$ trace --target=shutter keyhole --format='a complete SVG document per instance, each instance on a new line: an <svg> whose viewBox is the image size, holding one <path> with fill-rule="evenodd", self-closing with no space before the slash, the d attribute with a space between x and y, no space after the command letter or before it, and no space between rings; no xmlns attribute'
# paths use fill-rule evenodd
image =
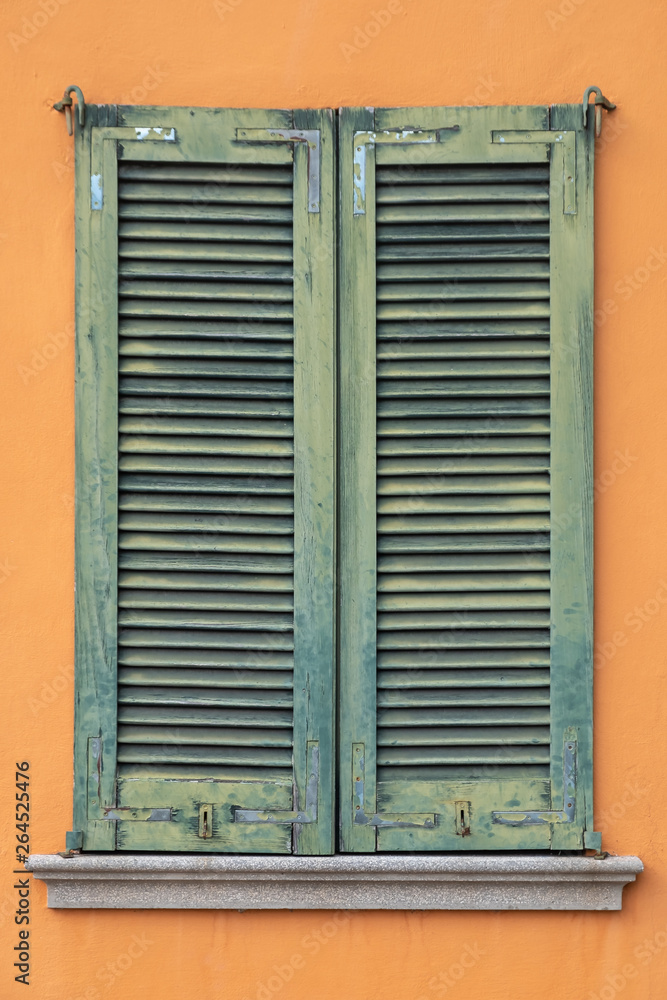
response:
<svg viewBox="0 0 667 1000"><path fill-rule="evenodd" d="M470 823L470 801L457 801L455 804L455 812L456 834L464 837L471 834Z"/></svg>
<svg viewBox="0 0 667 1000"><path fill-rule="evenodd" d="M211 804L201 804L199 812L199 824L198 835L200 838L207 839L212 837L213 833L213 808Z"/></svg>

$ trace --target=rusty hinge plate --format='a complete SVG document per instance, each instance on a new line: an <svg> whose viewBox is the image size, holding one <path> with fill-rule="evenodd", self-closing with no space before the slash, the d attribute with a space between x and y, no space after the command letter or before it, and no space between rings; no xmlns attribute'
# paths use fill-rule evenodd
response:
<svg viewBox="0 0 667 1000"><path fill-rule="evenodd" d="M374 808L369 816L365 810L365 744L353 744L352 750L353 768L353 799L354 821L355 825L362 825L380 828L397 828L416 827L428 829L435 828L436 824L436 816L432 813L377 813Z"/></svg>
<svg viewBox="0 0 667 1000"><path fill-rule="evenodd" d="M170 808L142 808L111 805L103 805L101 801L102 744L101 737L90 737L88 741L88 818L92 820L107 821L168 822L175 821L177 810Z"/></svg>
<svg viewBox="0 0 667 1000"><path fill-rule="evenodd" d="M499 824L517 826L539 825L557 823L570 823L574 822L576 808L577 740L573 736L565 739L563 749L563 808L558 810L510 811L492 811L492 822Z"/></svg>
<svg viewBox="0 0 667 1000"><path fill-rule="evenodd" d="M563 214L576 214L576 157L575 132L564 130L493 130L491 134L493 143L500 144L522 144L543 143L563 146Z"/></svg>
<svg viewBox="0 0 667 1000"><path fill-rule="evenodd" d="M236 128L236 140L240 142L258 143L271 142L305 143L308 151L308 213L320 213L320 130L281 129L269 128Z"/></svg>
<svg viewBox="0 0 667 1000"><path fill-rule="evenodd" d="M305 793L305 809L292 811L280 810L264 811L240 808L234 809L234 822L241 823L290 824L310 824L317 823L318 813L319 771L319 741L307 741L307 779Z"/></svg>

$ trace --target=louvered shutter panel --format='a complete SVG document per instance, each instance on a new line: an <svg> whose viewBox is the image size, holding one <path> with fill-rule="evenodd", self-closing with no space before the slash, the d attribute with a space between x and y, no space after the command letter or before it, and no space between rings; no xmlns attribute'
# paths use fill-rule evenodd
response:
<svg viewBox="0 0 667 1000"><path fill-rule="evenodd" d="M340 134L341 276L340 280L341 394L340 624L341 648L340 823L345 851L578 849L591 826L592 526L592 131L584 131L580 106L550 108L343 109Z"/></svg>
<svg viewBox="0 0 667 1000"><path fill-rule="evenodd" d="M77 150L78 307L76 828L86 849L328 853L333 849L332 814L333 790L333 129L331 113L89 107Z"/></svg>

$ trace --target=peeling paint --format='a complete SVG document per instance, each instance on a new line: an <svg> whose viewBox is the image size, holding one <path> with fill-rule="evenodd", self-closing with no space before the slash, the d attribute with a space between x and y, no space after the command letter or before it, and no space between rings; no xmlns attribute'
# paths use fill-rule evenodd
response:
<svg viewBox="0 0 667 1000"><path fill-rule="evenodd" d="M103 205L103 198L102 179L101 174L97 173L91 175L91 210L101 210Z"/></svg>
<svg viewBox="0 0 667 1000"><path fill-rule="evenodd" d="M365 215L366 185L366 151L367 145L373 147L378 144L417 143L435 143L440 141L440 133L435 130L410 130L394 131L360 132L354 132L354 170L353 183L354 215ZM454 126L457 131L459 126Z"/></svg>

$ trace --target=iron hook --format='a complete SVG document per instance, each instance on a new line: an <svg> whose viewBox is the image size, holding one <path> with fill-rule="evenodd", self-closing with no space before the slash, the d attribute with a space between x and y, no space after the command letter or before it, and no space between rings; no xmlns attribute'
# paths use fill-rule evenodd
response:
<svg viewBox="0 0 667 1000"><path fill-rule="evenodd" d="M53 105L54 110L60 112L65 111L68 132L69 136L73 134L72 112L72 106L73 102L71 94L75 93L77 98L79 119L79 124L82 128L85 123L85 103L84 96L81 89L75 85L71 85L65 89L62 100Z"/></svg>

